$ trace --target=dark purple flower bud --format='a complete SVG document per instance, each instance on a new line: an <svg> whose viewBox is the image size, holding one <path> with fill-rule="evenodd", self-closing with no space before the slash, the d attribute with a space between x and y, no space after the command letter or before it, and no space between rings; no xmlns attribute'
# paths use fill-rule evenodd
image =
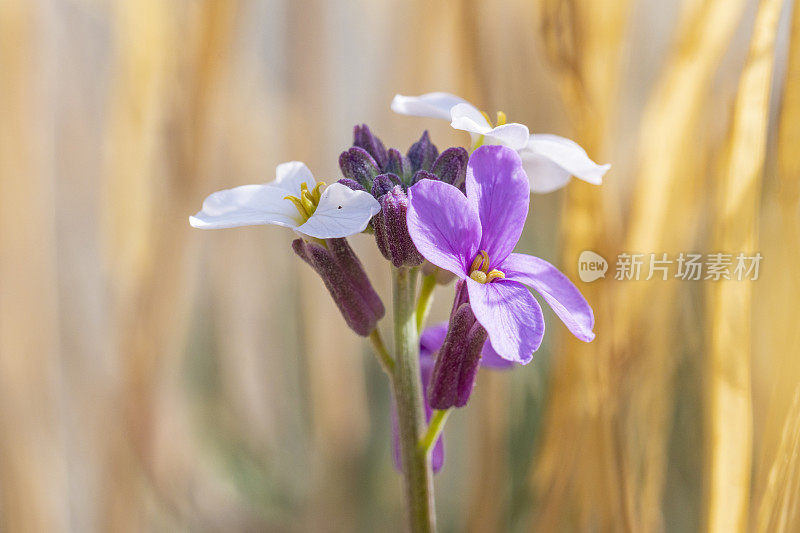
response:
<svg viewBox="0 0 800 533"><path fill-rule="evenodd" d="M387 152L381 140L377 137L373 135L367 125L354 126L354 146L360 147L367 151L374 159L377 163L379 168L384 168L388 159Z"/></svg>
<svg viewBox="0 0 800 533"><path fill-rule="evenodd" d="M381 211L373 217L373 224L377 245L384 257L396 267L411 266L417 266L423 263L424 259L413 243L409 234L406 219L408 198L400 185L394 187L378 199L381 205Z"/></svg>
<svg viewBox="0 0 800 533"><path fill-rule="evenodd" d="M431 167L431 172L437 176L442 181L459 188L465 181L469 156L466 150L462 147L451 147L441 153Z"/></svg>
<svg viewBox="0 0 800 533"><path fill-rule="evenodd" d="M380 172L379 167L375 160L365 149L358 147L352 147L341 154L339 158L339 165L343 175L347 178L354 180L363 186L366 190L370 190L372 185L372 181Z"/></svg>
<svg viewBox="0 0 800 533"><path fill-rule="evenodd" d="M392 148L388 150L388 161L386 166L383 170L387 173L392 173L398 176L404 182L410 177L412 172L411 168L411 164L408 158L400 153L397 149Z"/></svg>
<svg viewBox="0 0 800 533"><path fill-rule="evenodd" d="M427 129L422 135L420 139L409 148L407 155L413 171L421 170L429 170L436 159L438 155L438 150L430 140Z"/></svg>
<svg viewBox="0 0 800 533"><path fill-rule="evenodd" d="M412 177L408 185L409 187L420 181L424 179L428 179L437 180L437 176L428 171L422 170L418 170Z"/></svg>
<svg viewBox="0 0 800 533"><path fill-rule="evenodd" d="M379 296L374 289L359 259L345 238L326 239L327 245L339 266L344 272L354 287L359 293L366 304L373 312L376 318L376 322L385 315L385 308Z"/></svg>
<svg viewBox="0 0 800 533"><path fill-rule="evenodd" d="M462 303L451 317L446 337L437 357L428 393L429 402L433 409L446 409L465 406L473 389L480 361L482 348L488 336L487 332L476 319L469 303Z"/></svg>
<svg viewBox="0 0 800 533"><path fill-rule="evenodd" d="M349 178L343 178L338 180L338 183L342 184L353 190L358 191L367 191L361 184L354 180Z"/></svg>
<svg viewBox="0 0 800 533"><path fill-rule="evenodd" d="M396 175L389 173L376 176L373 182L371 193L377 199L392 190L395 186L400 185L400 180Z"/></svg>
<svg viewBox="0 0 800 533"><path fill-rule="evenodd" d="M331 239L327 241L328 249L314 242L308 242L302 239L297 239L292 242L292 249L319 274L349 327L362 336L368 336L385 312L382 303L372 287L360 263L345 239Z"/></svg>

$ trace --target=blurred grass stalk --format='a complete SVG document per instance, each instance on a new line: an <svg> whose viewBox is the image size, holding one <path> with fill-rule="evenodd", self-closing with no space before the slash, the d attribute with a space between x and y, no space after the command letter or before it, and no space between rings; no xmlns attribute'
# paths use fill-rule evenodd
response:
<svg viewBox="0 0 800 533"><path fill-rule="evenodd" d="M48 99L51 65L48 43L44 30L47 12L38 2L4 2L0 3L0 162L0 338L0 528L9 531L65 531L69 526L69 505L64 432L60 420L61 366L57 301L53 149L50 133L54 129L52 103Z"/></svg>
<svg viewBox="0 0 800 533"><path fill-rule="evenodd" d="M752 462L753 427L752 388L752 283L732 279L715 282L708 287L709 295L708 332L710 336L707 362L705 419L707 469L706 476L706 518L708 531L721 533L744 531L748 524ZM767 142L770 91L772 79L779 16L783 5L783 0L761 0L758 7L748 56L740 79L722 174L718 183L719 202L716 207L714 246L716 250L733 254L741 252L749 255L758 251L759 210Z"/></svg>
<svg viewBox="0 0 800 533"><path fill-rule="evenodd" d="M322 157L347 143L337 122L347 107L366 107L357 97L341 102L350 73L337 71L357 36L344 38L328 4L319 0L272 4L293 30L263 42L282 46L265 70L276 79L237 76L265 59L260 51L234 55L234 45L258 47L264 36L238 35L240 1L38 2L0 1L0 530L62 532L99 514L100 530L139 530L178 523L199 529L265 529L259 510L282 526L358 529L363 513L400 512L392 503L387 435L374 435L358 342L345 329L312 273L302 268L295 283L260 303L274 284L249 282L271 265L282 272L298 267L277 236L244 230L209 244L213 310L200 312L223 338L211 341L227 397L210 401L236 403L231 419L206 421L232 449L240 442L271 467L285 456L300 457L267 473L244 496L229 486L235 474L220 468L194 423L180 373L195 280L201 270L187 218L209 190L263 179L282 158L307 157L311 167L336 172ZM554 355L540 451L531 475L533 523L537 529L663 531L669 493L665 494L672 439L691 455L681 465L702 464L706 502L694 504L709 531L796 531L800 526L800 329L796 326L800 255L800 7L795 6L777 142L776 187L763 172L768 136L769 99L780 0L761 0L725 146L721 147L706 124L721 120L709 108L724 92L713 86L724 58L734 47L748 0L684 0L671 49L629 137L620 127L625 51L630 48L631 8L644 5L627 0L520 0L502 14L498 2L447 2L435 5L417 0L406 15L421 25L425 39L404 39L383 82L364 89L382 98L398 88L451 90L483 103L514 98L524 112L548 106L543 80L519 66L537 63L518 52L541 35L577 139L595 159L615 164L601 189L573 180L565 193L563 262L570 266L584 248L610 259L621 251L677 253L705 243L707 220L715 227L713 251L754 252L763 247L765 258L760 282L711 282L705 308L697 312L685 301L701 291L685 282L613 282L580 285L596 310L598 339L586 346L563 334ZM108 339L87 340L111 347L113 401L98 410L99 492L75 499L68 471L83 471L70 448L63 396L76 394L61 382L66 361L60 350L58 295L75 289L57 286L55 168L52 61L77 52L55 54L44 34L53 27L54 5L87 8L111 37L108 109L86 123L107 138L108 150L100 178L102 226L86 239L102 239L107 278L95 281L113 327ZM453 502L469 502L447 512L476 531L498 529L505 515L510 412L504 412L509 377L484 375L475 402L464 414L473 446L448 439L452 452L467 450L469 471L437 479ZM673 429L675 405L691 395L675 377L681 363L704 369L707 449ZM312 465L298 450L273 455L273 448L301 440L305 423L312 428ZM395 12L379 2L368 15L394 29ZM369 471L363 453L374 454L384 470ZM682 503L700 489L682 479ZM628 168L611 154L635 153ZM706 330L682 332L693 318ZM297 501L314 510L297 518ZM715 170L715 154L721 153L722 171ZM263 372L245 376L244 364ZM635 150L619 146L635 137Z"/></svg>

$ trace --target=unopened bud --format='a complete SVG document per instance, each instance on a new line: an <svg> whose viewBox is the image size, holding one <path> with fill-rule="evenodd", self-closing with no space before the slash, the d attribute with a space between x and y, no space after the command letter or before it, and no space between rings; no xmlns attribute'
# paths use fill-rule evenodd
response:
<svg viewBox="0 0 800 533"><path fill-rule="evenodd" d="M487 332L476 319L469 303L462 303L452 315L448 327L447 334L437 356L429 388L427 392L431 407L435 409L447 409L466 405L474 386L483 346L488 336Z"/></svg>
<svg viewBox="0 0 800 533"><path fill-rule="evenodd" d="M447 149L441 153L431 167L431 172L437 176L439 180L459 188L465 183L466 173L469 157L467 151L462 147L453 147Z"/></svg>
<svg viewBox="0 0 800 533"><path fill-rule="evenodd" d="M408 158L400 153L397 149L392 148L388 150L388 161L386 166L383 170L385 172L395 174L405 183L411 177L412 173L411 164Z"/></svg>
<svg viewBox="0 0 800 533"><path fill-rule="evenodd" d="M354 126L354 140L353 145L362 148L368 152L377 163L379 168L385 168L388 158L386 149L381 140L372 133L366 124Z"/></svg>
<svg viewBox="0 0 800 533"><path fill-rule="evenodd" d="M412 170L415 172L419 170L429 170L436 159L438 155L438 150L435 145L431 142L427 130L422 135L420 139L409 148L407 156L411 164Z"/></svg>
<svg viewBox="0 0 800 533"><path fill-rule="evenodd" d="M382 303L372 287L360 263L345 239L331 239L327 241L327 248L319 244L301 239L295 239L292 244L293 250L318 273L349 327L362 336L368 336L373 330L385 311Z"/></svg>
<svg viewBox="0 0 800 533"><path fill-rule="evenodd" d="M409 234L406 219L408 204L408 198L399 184L380 197L381 211L373 217L373 224L377 245L384 257L396 267L411 266L417 266L423 264L424 258L417 250Z"/></svg>
<svg viewBox="0 0 800 533"><path fill-rule="evenodd" d="M374 197L378 199L390 191L396 186L400 184L399 178L395 175L391 173L387 173L375 177L372 187L371 192Z"/></svg>
<svg viewBox="0 0 800 533"><path fill-rule="evenodd" d="M339 165L343 175L348 178L357 182L366 190L371 190L373 178L380 174L379 165L371 155L365 150L359 147L352 147L341 154L339 158Z"/></svg>

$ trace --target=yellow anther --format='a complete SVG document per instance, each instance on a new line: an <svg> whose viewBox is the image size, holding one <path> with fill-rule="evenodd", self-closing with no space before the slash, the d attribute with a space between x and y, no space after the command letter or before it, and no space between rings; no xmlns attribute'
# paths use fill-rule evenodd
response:
<svg viewBox="0 0 800 533"><path fill-rule="evenodd" d="M311 192L311 195L315 205L318 205L321 198L322 192L326 186L326 182L318 182L314 188Z"/></svg>
<svg viewBox="0 0 800 533"><path fill-rule="evenodd" d="M470 273L470 278L479 283L483 284L487 282L487 274L480 270L475 270Z"/></svg>
<svg viewBox="0 0 800 533"><path fill-rule="evenodd" d="M301 192L299 197L290 195L283 198L291 201L298 211L301 217L303 222L309 219L315 212L320 200L323 188L327 185L323 182L317 183L313 189L309 190L307 185L304 181L300 187Z"/></svg>
<svg viewBox="0 0 800 533"><path fill-rule="evenodd" d="M490 259L488 253L484 250L480 250L474 259L471 266L469 274L470 278L480 283L488 283L496 279L504 279L505 275L503 272L497 269L490 269Z"/></svg>
<svg viewBox="0 0 800 533"><path fill-rule="evenodd" d="M505 274L501 271L496 269L491 269L486 276L486 283L490 282L495 279L503 279L505 278Z"/></svg>
<svg viewBox="0 0 800 533"><path fill-rule="evenodd" d="M482 265L483 260L483 256L479 254L474 259L470 268L470 272L478 270L480 270Z"/></svg>
<svg viewBox="0 0 800 533"><path fill-rule="evenodd" d="M489 266L489 258L488 254L485 250L481 250L474 260L471 266L470 271L480 270L484 272L484 273L488 272Z"/></svg>
<svg viewBox="0 0 800 533"><path fill-rule="evenodd" d="M300 200L309 216L313 214L316 209L316 206L314 202L310 192L306 190L302 192Z"/></svg>
<svg viewBox="0 0 800 533"><path fill-rule="evenodd" d="M497 111L496 116L497 114L497 122L496 126L506 125L507 119L506 114L502 111Z"/></svg>
<svg viewBox="0 0 800 533"><path fill-rule="evenodd" d="M306 211L305 207L299 198L290 195L283 198L292 202L300 214L305 221L310 215Z"/></svg>

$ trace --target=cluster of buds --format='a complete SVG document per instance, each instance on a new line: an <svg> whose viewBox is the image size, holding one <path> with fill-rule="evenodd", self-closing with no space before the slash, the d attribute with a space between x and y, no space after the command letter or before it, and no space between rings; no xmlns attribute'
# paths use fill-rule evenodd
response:
<svg viewBox="0 0 800 533"><path fill-rule="evenodd" d="M436 146L431 142L427 130L409 149L405 155L393 147L387 150L381 140L365 125L354 127L354 141L352 147L340 155L339 162L344 178L338 181L354 190L369 191L381 204L381 211L373 217L371 223L379 250L396 268L422 265L425 261L414 245L409 234L406 219L408 204L407 190L420 180L427 179L441 181L463 189L469 156L466 150L460 147L449 148L440 154Z"/></svg>

